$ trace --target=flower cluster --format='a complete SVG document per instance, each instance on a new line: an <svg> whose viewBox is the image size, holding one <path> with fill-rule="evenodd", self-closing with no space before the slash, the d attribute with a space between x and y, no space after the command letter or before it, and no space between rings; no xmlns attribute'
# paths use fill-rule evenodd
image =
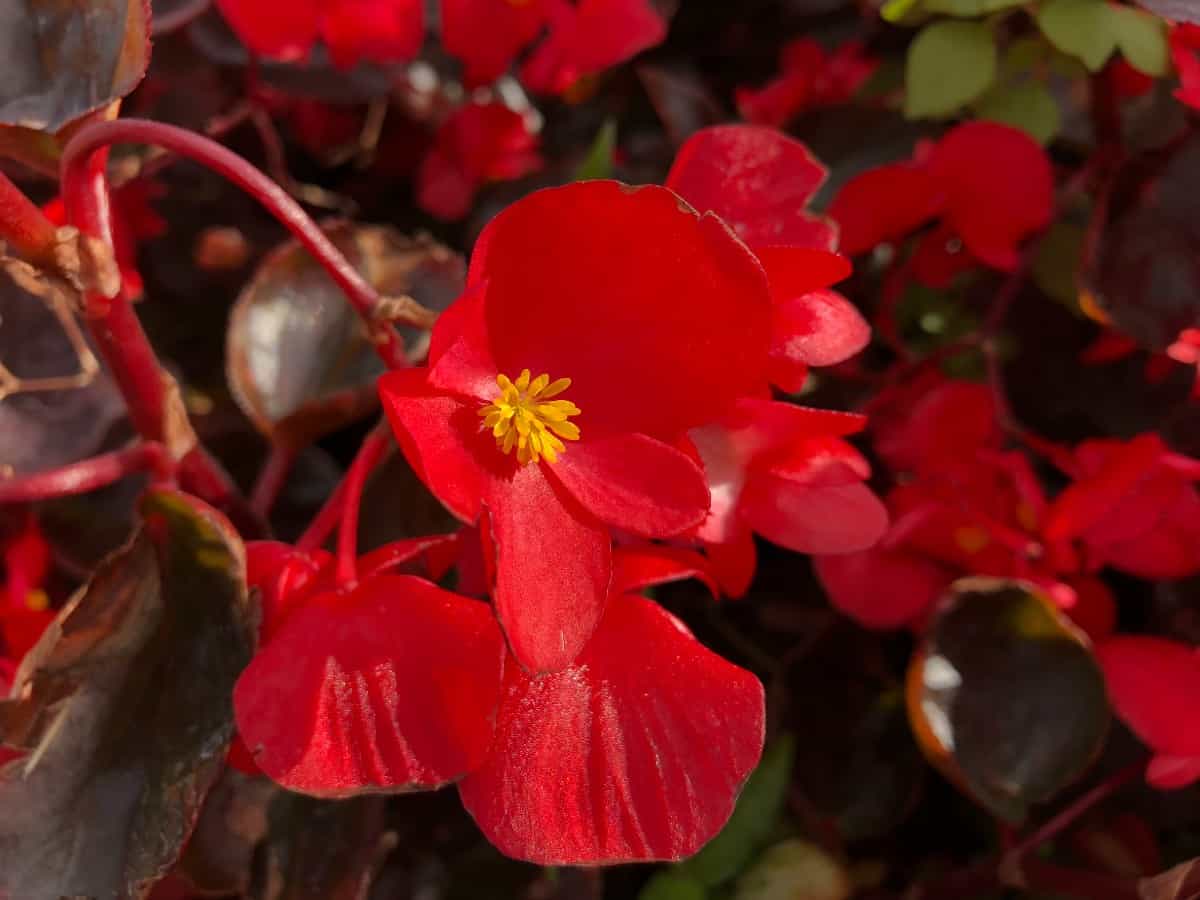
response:
<svg viewBox="0 0 1200 900"><path fill-rule="evenodd" d="M720 128L699 134L683 150L665 188L595 181L535 192L500 213L476 243L465 291L434 328L427 366L388 373L379 382L384 407L404 456L427 486L467 526L457 537L414 540L361 558L352 584L337 579L330 558L276 544L251 545L250 574L264 601L263 646L234 694L239 730L255 765L287 788L328 796L457 784L464 804L493 843L509 855L545 863L596 863L688 856L717 831L762 750L763 690L755 677L707 651L674 616L637 592L647 586L684 577L715 578L730 594L744 591L754 568L751 532L805 553L849 552L871 545L887 527L883 507L865 485L868 464L843 438L863 427L863 418L769 399L768 383L778 370L799 385L808 365L839 361L862 347L867 326L828 285L848 272L827 223L798 210L824 175L803 146L764 128ZM459 560L459 590L468 590L468 557L482 559L484 603L395 568L437 577ZM735 198L719 182L737 161L758 168Z"/></svg>

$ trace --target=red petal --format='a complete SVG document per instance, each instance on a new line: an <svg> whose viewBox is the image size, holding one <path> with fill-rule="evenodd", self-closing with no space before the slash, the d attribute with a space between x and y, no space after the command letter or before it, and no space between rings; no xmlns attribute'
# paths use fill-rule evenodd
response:
<svg viewBox="0 0 1200 900"><path fill-rule="evenodd" d="M774 129L745 125L725 125L706 128L693 135L681 148L665 183L698 210L711 210L728 222L739 236L751 246L786 245L830 251L837 249L837 233L829 221L806 211L807 204L829 174L804 144Z"/></svg>
<svg viewBox="0 0 1200 900"><path fill-rule="evenodd" d="M252 541L247 543L247 584L258 591L262 615L259 634L260 643L270 640L291 612L309 597L323 567L330 557L323 550L311 556L281 542L271 541Z"/></svg>
<svg viewBox="0 0 1200 900"><path fill-rule="evenodd" d="M454 160L435 147L424 158L416 177L416 198L418 206L443 221L456 221L463 218L469 213L479 186L478 180L464 169Z"/></svg>
<svg viewBox="0 0 1200 900"><path fill-rule="evenodd" d="M487 605L460 597L411 576L383 576L363 583L350 594L328 595L296 612L271 642L258 653L235 685L234 701L238 728L261 770L288 789L319 796L346 796L367 792L435 787L457 779L481 762L490 743L503 670L504 646Z"/></svg>
<svg viewBox="0 0 1200 900"><path fill-rule="evenodd" d="M742 522L737 522L721 542L704 542L704 548L713 572L724 594L733 598L742 597L749 590L756 570L757 558L756 546L751 531Z"/></svg>
<svg viewBox="0 0 1200 900"><path fill-rule="evenodd" d="M710 500L708 487L703 471L688 455L673 447L643 435L624 435L572 443L548 471L585 509L599 520L624 531L644 537L665 537L678 534L699 524L707 514Z"/></svg>
<svg viewBox="0 0 1200 900"><path fill-rule="evenodd" d="M836 221L840 229L840 249L846 254L855 255L868 251L881 243L901 238L940 212L944 201L937 184L924 168L910 163L896 163L869 170L851 179L841 187L829 208L829 216Z"/></svg>
<svg viewBox="0 0 1200 900"><path fill-rule="evenodd" d="M777 373L779 365L828 366L845 361L865 348L870 341L871 333L870 326L854 306L838 292L821 290L776 300L771 353L772 373ZM789 387L777 381L785 391ZM803 380L791 390L798 390Z"/></svg>
<svg viewBox="0 0 1200 900"><path fill-rule="evenodd" d="M915 278L924 285L939 289L949 288L957 276L977 268L977 261L963 245L959 237L949 225L941 224L920 237L912 257L912 272Z"/></svg>
<svg viewBox="0 0 1200 900"><path fill-rule="evenodd" d="M633 189L615 182L591 181L534 192L506 209L490 222L479 239L470 266L469 283L484 289L487 330L498 370L514 378L523 369L574 380L565 397L582 408L577 423L585 434L640 432L671 440L689 427L717 416L738 397L753 392L764 380L770 325L770 299L761 265L715 218L695 216L670 191L652 186Z"/></svg>
<svg viewBox="0 0 1200 900"><path fill-rule="evenodd" d="M841 612L867 627L878 628L897 628L921 618L954 579L954 573L920 556L877 548L863 552L843 555L827 555L814 558L814 568L833 606Z"/></svg>
<svg viewBox="0 0 1200 900"><path fill-rule="evenodd" d="M929 161L930 172L946 195L945 220L962 238L968 249L975 257L997 268L1011 270L1017 266L1019 259L1018 243L1048 225L1053 215L1053 174L1049 160L1042 148L1022 130L997 123L979 121L966 123L951 130L934 148Z"/></svg>
<svg viewBox="0 0 1200 900"><path fill-rule="evenodd" d="M986 385L962 381L937 381L931 384L924 379L879 397L881 409L871 417L871 427L875 434L874 446L890 467L898 471L937 472L949 464L971 459L981 449L998 446L1001 438L992 392Z"/></svg>
<svg viewBox="0 0 1200 900"><path fill-rule="evenodd" d="M641 51L660 43L666 36L666 23L649 0L581 0L575 7L562 0L548 0L550 32L521 70L522 80L534 92L561 93L572 87L579 78L597 73L631 58Z"/></svg>
<svg viewBox="0 0 1200 900"><path fill-rule="evenodd" d="M531 672L559 671L574 661L592 634L603 612L612 575L611 539L607 528L594 521L573 499L556 492L538 464L519 466L509 482L497 481L490 487L487 506L495 571L494 600L497 613L516 658Z"/></svg>
<svg viewBox="0 0 1200 900"><path fill-rule="evenodd" d="M296 0L288 3L286 14L281 15L278 6L258 0L216 0L217 7L234 32L253 54L280 61L293 61L305 59L317 38L322 4L320 0Z"/></svg>
<svg viewBox="0 0 1200 900"><path fill-rule="evenodd" d="M660 859L676 860L695 852L720 829L731 813L737 793L761 755L764 724L763 690L756 678L704 649L677 620L649 600L629 596L616 598L576 667L532 680L515 666L508 669L494 744L486 763L459 785L464 804L491 842L506 855L543 864L589 865Z"/></svg>
<svg viewBox="0 0 1200 900"><path fill-rule="evenodd" d="M1160 753L1181 756L1200 756L1200 719L1195 714L1196 697L1200 697L1200 656L1194 648L1178 642L1150 637L1118 636L1098 645L1097 656L1105 674L1110 699L1117 714L1145 743Z"/></svg>
<svg viewBox="0 0 1200 900"><path fill-rule="evenodd" d="M446 52L460 59L465 67L463 79L468 88L490 83L506 72L517 54L538 35L545 21L545 3L539 0L514 3L509 0L441 0L441 43Z"/></svg>
<svg viewBox="0 0 1200 900"><path fill-rule="evenodd" d="M1152 785L1163 790L1183 789L1200 779L1200 755L1188 757L1184 756L1156 755L1147 766L1146 779Z"/></svg>
<svg viewBox="0 0 1200 900"><path fill-rule="evenodd" d="M499 372L488 345L483 304L484 290L478 286L468 288L439 318L432 333L429 354L429 380L431 385L448 392L474 398L483 403L490 403L498 393L496 378Z"/></svg>
<svg viewBox="0 0 1200 900"><path fill-rule="evenodd" d="M466 523L473 523L479 515L484 475L479 460L494 458L499 465L503 460L490 436L480 433L478 411L456 398L435 392L427 382L425 369L416 368L387 373L380 379L379 388L385 412L405 457L421 479L447 508Z"/></svg>
<svg viewBox="0 0 1200 900"><path fill-rule="evenodd" d="M815 487L773 475L755 474L748 481L742 495L740 515L753 531L772 542L797 552L814 554L847 553L865 549L875 544L887 529L888 518L885 506L865 485L857 484Z"/></svg>
<svg viewBox="0 0 1200 900"><path fill-rule="evenodd" d="M716 599L719 589L710 572L710 567L705 557L694 551L674 547L646 544L632 546L616 548L613 558L614 570L612 591L614 595L638 592L645 588L667 583L694 578L701 581Z"/></svg>
<svg viewBox="0 0 1200 900"><path fill-rule="evenodd" d="M424 0L326 0L321 32L335 66L349 68L363 61L390 63L410 60L417 55L424 41Z"/></svg>
<svg viewBox="0 0 1200 900"><path fill-rule="evenodd" d="M1050 540L1060 540L1075 537L1097 525L1102 525L1104 519L1117 504L1128 497L1159 462L1165 449L1160 438L1153 434L1139 436L1126 444L1107 443L1103 462L1097 471L1071 485L1056 498L1049 512L1045 533Z"/></svg>

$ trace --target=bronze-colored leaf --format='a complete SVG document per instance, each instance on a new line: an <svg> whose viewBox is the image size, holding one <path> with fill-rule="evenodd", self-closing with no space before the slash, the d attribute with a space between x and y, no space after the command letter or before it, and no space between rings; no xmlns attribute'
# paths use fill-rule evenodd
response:
<svg viewBox="0 0 1200 900"><path fill-rule="evenodd" d="M277 442L300 447L369 413L377 406L374 382L382 370L362 323L339 289L304 249L289 241L269 255L238 299L228 328L226 365L228 381L240 407L264 435ZM410 297L427 310L438 312L450 304L461 291L466 271L462 258L428 238L409 239L388 228L338 223L326 227L328 237L384 297ZM400 331L412 356L421 356L428 344L428 330L403 327Z"/></svg>
<svg viewBox="0 0 1200 900"><path fill-rule="evenodd" d="M259 900L366 900L373 880L388 851L394 846L394 835L385 828L385 801L380 797L366 797L335 801L323 800L282 793L271 807L271 836L266 855L266 871L255 897Z"/></svg>
<svg viewBox="0 0 1200 900"><path fill-rule="evenodd" d="M151 491L140 504L143 525L127 545L102 563L92 580L64 608L18 670L10 699L0 704L0 740L27 753L0 770L0 893L23 900L50 900L75 895L134 900L145 896L176 858L193 827L204 797L220 773L233 732L232 687L252 653L258 623L246 589L244 546L227 521L200 501L172 491Z"/></svg>
<svg viewBox="0 0 1200 900"><path fill-rule="evenodd" d="M1031 804L1046 800L1080 776L1102 747L1111 717L1103 679L1087 639L1038 588L1024 582L991 578L966 578L954 583L942 601L909 668L907 696L910 722L929 760L992 813L1014 823L1024 819Z"/></svg>
<svg viewBox="0 0 1200 900"><path fill-rule="evenodd" d="M60 297L37 297L13 280L9 273L0 270L0 476L25 474L74 462L95 453L125 410L118 391L99 365L72 311Z"/></svg>
<svg viewBox="0 0 1200 900"><path fill-rule="evenodd" d="M267 834L269 805L281 789L265 778L252 778L228 767L208 796L176 871L184 875L195 888L206 893L243 895L250 888L252 872L251 868L255 849Z"/></svg>
<svg viewBox="0 0 1200 900"><path fill-rule="evenodd" d="M82 115L105 106L129 93L143 76L149 61L149 0L9 0L0 6L0 57L5 60L0 85L0 124L54 132Z"/></svg>

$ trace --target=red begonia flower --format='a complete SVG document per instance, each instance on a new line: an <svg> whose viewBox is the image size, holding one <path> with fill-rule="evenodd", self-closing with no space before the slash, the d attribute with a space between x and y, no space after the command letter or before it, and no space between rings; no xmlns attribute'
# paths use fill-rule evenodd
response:
<svg viewBox="0 0 1200 900"><path fill-rule="evenodd" d="M745 398L731 414L690 433L701 456L712 497L711 512L696 533L713 562L714 571L726 592L735 597L745 592L754 567L752 532L796 552L817 554L854 552L872 545L887 528L886 510L863 481L869 474L868 464L842 437L862 429L865 420L857 415L798 407L787 403Z"/></svg>
<svg viewBox="0 0 1200 900"><path fill-rule="evenodd" d="M730 815L739 789L760 758L764 729L764 694L758 679L705 649L678 620L648 599L627 595L614 597L592 639L572 667L532 679L518 664L507 665L494 742L486 761L458 785L463 802L490 841L506 855L543 864L589 865L682 858L695 852L718 831Z"/></svg>
<svg viewBox="0 0 1200 900"><path fill-rule="evenodd" d="M389 63L409 60L418 54L424 39L424 0L300 0L281 6L273 0L217 0L218 8L240 40L257 56L286 62L306 59L319 38L324 42L335 66L349 68L361 62Z"/></svg>
<svg viewBox="0 0 1200 900"><path fill-rule="evenodd" d="M51 555L50 548L30 511L19 513L16 531L0 540L0 557L3 563L3 576L0 580L0 659L17 664L37 642L55 614L49 607L49 599L43 587L50 570Z"/></svg>
<svg viewBox="0 0 1200 900"><path fill-rule="evenodd" d="M810 367L836 364L859 352L870 341L870 326L846 298L825 288L850 274L850 264L834 253L838 237L830 221L807 212L805 207L828 173L803 144L769 128L733 125L707 128L696 133L682 147L665 183L698 209L714 212L725 220L754 251L767 272L771 286L773 314L770 381L788 392L800 391Z"/></svg>
<svg viewBox="0 0 1200 900"><path fill-rule="evenodd" d="M829 52L811 38L801 38L785 45L780 53L780 75L760 89L740 87L735 90L736 103L741 117L754 124L781 127L804 110L847 102L877 68L878 62L867 57L860 42L850 41Z"/></svg>
<svg viewBox="0 0 1200 900"><path fill-rule="evenodd" d="M579 0L576 4L565 0L543 0L549 32L521 69L522 82L536 93L565 93L582 78L600 73L661 42L667 34L667 25L650 0Z"/></svg>
<svg viewBox="0 0 1200 900"><path fill-rule="evenodd" d="M471 101L458 108L439 126L433 146L421 164L416 181L417 202L422 208L443 220L461 219L469 212L476 193L481 186L490 181L515 179L542 167L537 135L530 132L523 116L502 104Z"/></svg>
<svg viewBox="0 0 1200 900"><path fill-rule="evenodd" d="M1194 647L1161 638L1134 636L1118 636L1101 643L1097 649L1097 656L1105 674L1109 696L1116 714L1156 753L1147 770L1147 780L1163 789L1184 787L1200 778L1200 718L1196 714L1196 699L1200 694L1200 655Z"/></svg>
<svg viewBox="0 0 1200 900"><path fill-rule="evenodd" d="M937 215L959 237L971 255L995 269L1012 270L1019 262L1019 243L1051 222L1053 210L1053 173L1045 152L1024 131L1000 124L978 121L954 127L929 149L920 148L914 161L886 165L861 174L845 184L831 203L830 214L841 227L842 249L851 255L867 251L883 241L897 240Z"/></svg>
<svg viewBox="0 0 1200 900"><path fill-rule="evenodd" d="M1096 565L1109 565L1138 576L1152 579L1181 578L1200 570L1200 492L1193 483L1198 477L1193 462L1171 453L1156 434L1145 434L1127 442L1116 440L1084 441L1074 452L1081 476L1054 500L1046 530L1048 535L1060 539L1077 539L1084 544Z"/></svg>
<svg viewBox="0 0 1200 900"><path fill-rule="evenodd" d="M598 623L612 578L610 527L645 537L666 537L696 526L708 510L708 490L698 463L678 446L687 429L722 415L741 396L760 390L765 380L771 303L762 267L715 216L699 216L663 187L632 188L599 180L536 192L503 211L483 230L471 262L466 293L440 318L431 343L430 368L390 373L380 380L383 402L401 447L419 475L448 508L467 523L482 520L485 555L492 562L495 606L515 656L532 672L559 670L573 661Z"/></svg>
<svg viewBox="0 0 1200 900"><path fill-rule="evenodd" d="M441 0L441 41L445 50L464 64L463 81L469 89L493 82L507 71L518 54L540 34L546 22L548 4L543 0Z"/></svg>
<svg viewBox="0 0 1200 900"><path fill-rule="evenodd" d="M1171 26L1169 37L1169 45L1170 53L1180 84L1174 95L1181 103L1200 110L1200 26L1192 24L1182 23Z"/></svg>
<svg viewBox="0 0 1200 900"><path fill-rule="evenodd" d="M818 556L814 560L814 569L834 608L868 628L888 629L901 627L920 620L958 575L954 570L936 561L911 551L876 547L856 553Z"/></svg>
<svg viewBox="0 0 1200 900"><path fill-rule="evenodd" d="M958 380L948 380L932 371L925 376L882 392L876 397L871 411L870 426L876 451L895 472L923 473L939 473L963 463L970 465L980 449L999 447L1002 439L993 394L988 385Z"/></svg>
<svg viewBox="0 0 1200 900"><path fill-rule="evenodd" d="M130 301L140 299L145 288L137 266L138 243L143 240L159 237L167 231L167 223L150 205L151 200L161 197L165 192L163 185L151 179L136 178L110 191L111 213L110 217L114 257L121 277L121 296ZM42 208L49 220L60 227L67 224L66 208L61 198L54 198Z"/></svg>
<svg viewBox="0 0 1200 900"><path fill-rule="evenodd" d="M238 730L261 770L284 787L312 795L333 797L388 790L432 788L456 780L481 762L489 745L499 696L505 650L501 635L487 604L455 595L411 575L383 575L362 582L351 590L321 593L295 608L239 678L233 695Z"/></svg>

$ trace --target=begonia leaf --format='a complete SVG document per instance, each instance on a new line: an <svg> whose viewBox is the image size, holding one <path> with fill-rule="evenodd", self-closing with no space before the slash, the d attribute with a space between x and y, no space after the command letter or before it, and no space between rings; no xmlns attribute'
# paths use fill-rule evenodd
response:
<svg viewBox="0 0 1200 900"><path fill-rule="evenodd" d="M733 896L734 900L847 900L854 890L850 873L828 853L817 845L794 837L770 847L738 881Z"/></svg>
<svg viewBox="0 0 1200 900"><path fill-rule="evenodd" d="M614 164L613 156L617 141L617 122L615 118L607 118L597 133L585 157L576 169L573 176L575 180L604 179L612 177Z"/></svg>
<svg viewBox="0 0 1200 900"><path fill-rule="evenodd" d="M1116 48L1117 38L1109 12L1109 4L1103 0L1050 0L1037 11L1036 20L1042 32L1053 45L1063 52L1081 59L1090 71L1098 71Z"/></svg>
<svg viewBox="0 0 1200 900"><path fill-rule="evenodd" d="M26 291L5 272L0 272L0 469L10 469L13 474L26 474L75 462L100 450L106 437L123 416L122 400L108 374L101 368L73 311L59 298L44 299Z"/></svg>
<svg viewBox="0 0 1200 900"><path fill-rule="evenodd" d="M183 852L178 869L194 887L206 893L246 893L251 885L254 852L269 830L268 809L279 789L266 778L252 778L228 766L220 779L209 793L195 828Z"/></svg>
<svg viewBox="0 0 1200 900"><path fill-rule="evenodd" d="M368 579L349 591L318 595L290 614L239 678L233 695L239 732L262 771L289 790L328 798L436 787L455 780L480 763L491 737L492 719L499 696L504 646L493 616L484 604L446 592L423 580L407 575L383 575Z"/></svg>
<svg viewBox="0 0 1200 900"><path fill-rule="evenodd" d="M642 889L638 896L639 900L705 900L709 895L703 884L675 869L668 869L655 874Z"/></svg>
<svg viewBox="0 0 1200 900"><path fill-rule="evenodd" d="M256 615L246 591L244 547L228 522L198 500L171 491L153 491L140 504L144 524L129 544L104 562L91 581L66 606L18 672L11 699L0 704L0 738L29 752L0 770L0 804L8 811L0 828L0 892L30 900L58 900L59 896L142 897L175 860L193 827L206 794L217 778L233 733L232 686L255 646Z"/></svg>
<svg viewBox="0 0 1200 900"><path fill-rule="evenodd" d="M760 759L763 737L763 691L758 679L704 649L678 620L649 600L627 595L613 600L590 643L573 666L532 679L518 666L507 667L495 738L487 761L458 785L463 802L490 841L506 855L545 864L595 864L639 860L677 860L694 853L718 832L729 818L738 790Z"/></svg>
<svg viewBox="0 0 1200 900"><path fill-rule="evenodd" d="M1050 599L1028 583L988 578L967 578L953 584L926 630L921 648L910 664L907 695L910 720L923 750L935 765L993 814L1009 822L1022 822L1031 804L1047 800L1078 778L1099 752L1108 731L1110 716L1103 676L1086 637L1061 614Z"/></svg>
<svg viewBox="0 0 1200 900"><path fill-rule="evenodd" d="M941 13L968 18L974 18L1025 4L1026 0L921 0L921 7L928 12Z"/></svg>
<svg viewBox="0 0 1200 900"><path fill-rule="evenodd" d="M1040 144L1045 145L1055 137L1060 127L1060 114L1057 101L1048 88L1040 82L1029 81L1000 86L987 93L977 105L976 110L979 118L1000 123L1021 129Z"/></svg>
<svg viewBox="0 0 1200 900"><path fill-rule="evenodd" d="M1156 16L1132 7L1115 5L1108 8L1108 13L1117 45L1131 66L1145 75L1156 78L1165 76L1169 69L1169 58L1166 23Z"/></svg>
<svg viewBox="0 0 1200 900"><path fill-rule="evenodd" d="M0 49L4 63L3 85L0 89L0 125L54 132L76 119L127 95L142 78L150 59L150 13L148 0L84 0L67 4L51 0L13 0L0 8Z"/></svg>
<svg viewBox="0 0 1200 900"><path fill-rule="evenodd" d="M318 263L295 242L285 243L267 258L239 297L229 322L226 362L228 382L241 408L261 432L278 442L303 445L370 412L377 402L373 383L383 370L359 317ZM387 228L338 223L326 229L327 235L382 295L408 295L433 313L446 308L462 289L465 267L459 256L427 239L410 240ZM426 346L427 332L407 328L403 334L411 353L418 357Z"/></svg>
<svg viewBox="0 0 1200 900"><path fill-rule="evenodd" d="M925 26L913 41L908 51L905 82L905 115L910 119L948 116L980 96L993 84L997 70L997 54L991 30L986 24L979 22L944 20Z"/></svg>

